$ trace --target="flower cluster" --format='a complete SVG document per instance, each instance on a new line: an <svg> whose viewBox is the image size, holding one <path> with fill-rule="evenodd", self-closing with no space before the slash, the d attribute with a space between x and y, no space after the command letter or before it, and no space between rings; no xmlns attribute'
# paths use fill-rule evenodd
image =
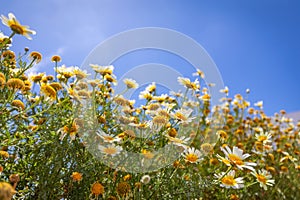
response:
<svg viewBox="0 0 300 200"><path fill-rule="evenodd" d="M59 55L54 55L48 62L53 65L53 71L30 73L30 69L41 63L43 57L41 53L25 48L24 52L17 55L11 50L13 36L22 35L29 39L36 33L27 26L22 25L11 12L7 17L1 16L2 23L12 31L9 37L0 32L0 199L88 199L264 199L300 199L299 188L300 123L288 118L283 110L273 116L268 116L264 113L262 100L253 105L239 93L230 98L228 86L221 90L224 95L219 105L211 105L210 88L215 84L201 84L206 76L199 69L193 74L194 78L178 77L178 84L184 87L184 91L172 91L168 94L160 93L155 82L150 84L139 93L139 99L127 99L126 95L128 91L138 88L139 84L131 78L123 79L126 89L120 93L115 93L115 86L120 83L114 73L114 65L102 66L92 63L90 73L77 67L60 64L62 60Z"/></svg>

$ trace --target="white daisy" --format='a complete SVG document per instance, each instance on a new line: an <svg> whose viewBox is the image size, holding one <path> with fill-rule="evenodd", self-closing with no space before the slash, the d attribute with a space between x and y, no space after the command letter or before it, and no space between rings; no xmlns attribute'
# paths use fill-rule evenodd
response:
<svg viewBox="0 0 300 200"><path fill-rule="evenodd" d="M105 146L99 145L98 147L101 152L105 154L113 157L114 156L118 154L122 151L122 147L121 146L117 146L113 144L112 144Z"/></svg>
<svg viewBox="0 0 300 200"><path fill-rule="evenodd" d="M239 149L239 148L234 146L232 152L231 149L227 146L225 146L225 149L221 147L221 149L225 155L226 156L225 158L218 155L217 156L221 162L225 163L228 166L234 165L240 169L246 168L250 170L254 171L256 170L252 167L257 165L255 164L257 163L249 162L244 162L244 159L248 158L251 155L247 153L245 154L243 154L243 150Z"/></svg>
<svg viewBox="0 0 300 200"><path fill-rule="evenodd" d="M171 113L171 117L177 120L178 120L179 123L189 123L196 117L190 117L191 113L192 115L193 110L191 109L179 109Z"/></svg>
<svg viewBox="0 0 300 200"><path fill-rule="evenodd" d="M107 134L101 130L100 129L97 133L103 140L103 141L108 143L119 142L121 141L121 138L117 137L114 137L108 134Z"/></svg>
<svg viewBox="0 0 300 200"><path fill-rule="evenodd" d="M188 162L192 163L196 163L201 161L201 152L193 147L191 148L184 149L186 150L181 154L183 155L185 160Z"/></svg>
<svg viewBox="0 0 300 200"><path fill-rule="evenodd" d="M258 170L258 174L256 171L250 173L254 176L255 176L260 185L260 187L263 187L265 191L266 189L267 191L267 186L273 186L275 184L275 180L270 179L272 178L271 173L264 169L260 170Z"/></svg>
<svg viewBox="0 0 300 200"><path fill-rule="evenodd" d="M225 176L225 172L223 172L219 174L215 174L215 177L218 178L221 183L220 186L223 187L228 188L239 189L244 187L244 184L243 177L234 178L235 174L235 172L234 170L230 170Z"/></svg>

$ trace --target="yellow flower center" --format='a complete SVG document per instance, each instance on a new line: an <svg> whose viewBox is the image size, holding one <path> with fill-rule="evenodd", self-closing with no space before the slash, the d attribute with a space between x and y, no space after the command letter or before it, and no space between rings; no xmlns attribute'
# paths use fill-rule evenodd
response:
<svg viewBox="0 0 300 200"><path fill-rule="evenodd" d="M176 118L182 121L188 120L187 119L182 113L178 112L175 113Z"/></svg>
<svg viewBox="0 0 300 200"><path fill-rule="evenodd" d="M264 175L258 174L256 176L259 182L261 182L265 184L266 184L267 179L266 178Z"/></svg>
<svg viewBox="0 0 300 200"><path fill-rule="evenodd" d="M11 24L13 25L10 25L11 30L15 32L16 34L20 34L23 35L24 34L24 30L22 26L15 24Z"/></svg>
<svg viewBox="0 0 300 200"><path fill-rule="evenodd" d="M187 154L186 156L186 160L192 163L196 162L198 160L198 156L194 154Z"/></svg>
<svg viewBox="0 0 300 200"><path fill-rule="evenodd" d="M244 163L240 157L234 154L229 154L229 157L230 161L237 165L243 165Z"/></svg>
<svg viewBox="0 0 300 200"><path fill-rule="evenodd" d="M267 138L267 136L259 136L258 139L258 141L262 142L266 140Z"/></svg>
<svg viewBox="0 0 300 200"><path fill-rule="evenodd" d="M235 181L233 176L227 176L223 177L221 181L224 185L228 185L232 186L236 185L236 181Z"/></svg>
<svg viewBox="0 0 300 200"><path fill-rule="evenodd" d="M103 150L106 154L108 154L112 155L117 153L117 152L116 148L110 147L106 148Z"/></svg>

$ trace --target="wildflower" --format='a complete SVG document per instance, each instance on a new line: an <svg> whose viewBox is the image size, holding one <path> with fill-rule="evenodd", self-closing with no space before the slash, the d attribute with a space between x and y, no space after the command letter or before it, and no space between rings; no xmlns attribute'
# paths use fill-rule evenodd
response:
<svg viewBox="0 0 300 200"><path fill-rule="evenodd" d="M105 146L99 145L98 147L101 152L105 154L113 157L114 156L118 154L122 151L122 147L121 146L117 146L113 144L112 144Z"/></svg>
<svg viewBox="0 0 300 200"><path fill-rule="evenodd" d="M117 184L116 191L118 195L122 197L128 195L131 189L131 186L126 182L121 182Z"/></svg>
<svg viewBox="0 0 300 200"><path fill-rule="evenodd" d="M4 182L0 182L0 199L3 200L8 200L12 199L13 195L17 192L14 189L11 185L11 184Z"/></svg>
<svg viewBox="0 0 300 200"><path fill-rule="evenodd" d="M263 107L263 101L259 101L255 103L254 106L256 106L260 108L262 111Z"/></svg>
<svg viewBox="0 0 300 200"><path fill-rule="evenodd" d="M34 51L30 53L29 57L33 59L32 60L36 62L37 63L38 63L42 60L42 56L41 53Z"/></svg>
<svg viewBox="0 0 300 200"><path fill-rule="evenodd" d="M115 67L111 65L107 66L101 66L94 64L90 64L90 65L93 69L96 72L100 74L104 77L106 75L112 75L114 68Z"/></svg>
<svg viewBox="0 0 300 200"><path fill-rule="evenodd" d="M256 137L257 141L262 142L264 144L272 142L271 140L272 134L271 134L267 132L264 133L262 130L259 134L255 134L255 139Z"/></svg>
<svg viewBox="0 0 300 200"><path fill-rule="evenodd" d="M68 125L67 125L62 128L58 130L58 133L61 133L61 135L59 139L62 140L63 140L66 135L69 134L70 134L71 141L75 140L76 134L79 128L79 127L74 120L71 126L71 127Z"/></svg>
<svg viewBox="0 0 300 200"><path fill-rule="evenodd" d="M30 40L33 39L28 35L30 34L34 35L37 33L34 31L29 29L29 27L25 25L21 25L14 15L15 14L9 13L8 16L8 18L2 15L1 15L0 19L1 18L3 24L11 28L11 29L14 33L19 34L24 36Z"/></svg>
<svg viewBox="0 0 300 200"><path fill-rule="evenodd" d="M205 78L205 74L200 70L198 68L196 72L191 75L195 76L198 76L202 78L203 80Z"/></svg>
<svg viewBox="0 0 300 200"><path fill-rule="evenodd" d="M47 84L45 84L41 86L41 92L51 99L51 100L55 100L56 98L56 90L51 86Z"/></svg>
<svg viewBox="0 0 300 200"><path fill-rule="evenodd" d="M145 149L142 149L142 153L144 157L148 159L152 159L154 156L154 154L152 152Z"/></svg>
<svg viewBox="0 0 300 200"><path fill-rule="evenodd" d="M201 151L205 153L206 154L211 154L213 151L213 145L209 143L203 143L201 146Z"/></svg>
<svg viewBox="0 0 300 200"><path fill-rule="evenodd" d="M267 185L269 186L273 186L275 184L275 180L271 180L272 177L270 173L264 169L260 170L258 170L258 174L256 171L250 173L254 176L255 176L260 185L260 187L263 187L265 191L266 189L267 191Z"/></svg>
<svg viewBox="0 0 300 200"><path fill-rule="evenodd" d="M140 99L142 99L151 100L153 97L151 93L147 91L142 91L141 93L140 91L139 98Z"/></svg>
<svg viewBox="0 0 300 200"><path fill-rule="evenodd" d="M105 142L110 143L117 142L121 141L121 138L117 137L114 137L108 134L107 134L104 132L100 130L100 131L97 132L100 134L98 134L104 141Z"/></svg>
<svg viewBox="0 0 300 200"><path fill-rule="evenodd" d="M225 88L220 90L220 92L226 94L226 96L228 96L229 90L229 89L226 85Z"/></svg>
<svg viewBox="0 0 300 200"><path fill-rule="evenodd" d="M177 110L172 113L171 112L171 116L175 119L179 121L179 123L189 123L196 117L190 117L190 116L193 111L192 109L181 109Z"/></svg>
<svg viewBox="0 0 300 200"><path fill-rule="evenodd" d="M3 89L6 83L6 79L4 75L0 72L0 88ZM2 75L4 76L1 76Z"/></svg>
<svg viewBox="0 0 300 200"><path fill-rule="evenodd" d="M9 153L6 151L0 150L0 156L3 158L8 158L9 157Z"/></svg>
<svg viewBox="0 0 300 200"><path fill-rule="evenodd" d="M131 179L133 177L129 174L128 174L124 176L123 179L125 181L127 181Z"/></svg>
<svg viewBox="0 0 300 200"><path fill-rule="evenodd" d="M228 135L225 131L221 130L218 130L216 134L217 134L219 139L223 142L224 142L228 139Z"/></svg>
<svg viewBox="0 0 300 200"><path fill-rule="evenodd" d="M282 152L282 154L286 155L280 159L280 162L283 162L289 160L292 162L296 162L297 160L297 158L295 158L288 154L290 153L287 152Z"/></svg>
<svg viewBox="0 0 300 200"><path fill-rule="evenodd" d="M244 184L243 177L234 178L235 174L235 172L234 170L230 170L225 176L225 172L223 172L217 175L216 173L215 176L215 177L219 178L221 183L221 187L237 189L243 188L244 186Z"/></svg>
<svg viewBox="0 0 300 200"><path fill-rule="evenodd" d="M34 83L37 83L41 81L45 74L46 73L41 73L37 74L30 74L29 77Z"/></svg>
<svg viewBox="0 0 300 200"><path fill-rule="evenodd" d="M13 100L11 104L11 105L21 109L22 110L26 109L25 108L25 106L23 102L19 100Z"/></svg>
<svg viewBox="0 0 300 200"><path fill-rule="evenodd" d="M189 148L185 149L185 150L182 155L183 155L185 160L188 162L192 163L196 163L200 161L201 160L200 156L201 158L201 152L193 147L191 148Z"/></svg>
<svg viewBox="0 0 300 200"><path fill-rule="evenodd" d="M60 62L61 61L61 57L58 55L54 55L53 57L52 55L51 61L54 62Z"/></svg>
<svg viewBox="0 0 300 200"><path fill-rule="evenodd" d="M88 75L86 70L83 71L77 67L76 67L74 68L73 69L73 73L76 77L79 81L80 80L86 78L89 74Z"/></svg>
<svg viewBox="0 0 300 200"><path fill-rule="evenodd" d="M187 144L190 139L191 138L188 138L184 136L182 136L179 138L168 136L166 136L172 144L175 144L173 145L184 147L184 148L187 147Z"/></svg>
<svg viewBox="0 0 300 200"><path fill-rule="evenodd" d="M57 82L53 82L49 84L54 90L55 88L55 91L58 91L62 89L62 85L59 83Z"/></svg>
<svg viewBox="0 0 300 200"><path fill-rule="evenodd" d="M20 89L20 90L24 88L25 86L24 82L20 79L18 78L12 78L8 80L6 84L9 89Z"/></svg>
<svg viewBox="0 0 300 200"><path fill-rule="evenodd" d="M98 182L97 182L93 183L93 184L91 188L91 193L97 197L97 196L102 195L103 195L105 191L103 185Z"/></svg>
<svg viewBox="0 0 300 200"><path fill-rule="evenodd" d="M80 182L82 179L82 174L78 172L73 172L71 176L72 180L75 182Z"/></svg>
<svg viewBox="0 0 300 200"><path fill-rule="evenodd" d="M199 81L197 79L193 82L189 80L191 79L187 78L179 77L177 79L179 83L180 84L186 87L187 88L191 89L195 91L198 91L200 88Z"/></svg>
<svg viewBox="0 0 300 200"><path fill-rule="evenodd" d="M126 78L126 79L123 80L123 81L126 85L128 89L133 88L134 89L138 88L138 84L135 80Z"/></svg>
<svg viewBox="0 0 300 200"><path fill-rule="evenodd" d="M10 47L11 45L12 39L9 39L9 37L4 35L1 31L0 34L0 44L4 46L2 47Z"/></svg>
<svg viewBox="0 0 300 200"><path fill-rule="evenodd" d="M150 182L151 178L149 175L145 175L141 178L140 182L144 184L148 184Z"/></svg>
<svg viewBox="0 0 300 200"><path fill-rule="evenodd" d="M246 162L242 161L250 156L250 154L246 153L247 154L243 154L243 150L239 149L239 148L234 146L232 152L231 149L227 146L225 146L225 150L222 146L221 149L227 158L220 157L222 156L218 155L217 156L221 162L222 162L228 166L234 165L238 167L240 169L246 168L250 170L255 171L253 167L251 166L256 166L256 163L248 162Z"/></svg>
<svg viewBox="0 0 300 200"><path fill-rule="evenodd" d="M214 158L211 158L209 162L210 162L211 165L217 165L218 163L218 159Z"/></svg>
<svg viewBox="0 0 300 200"><path fill-rule="evenodd" d="M156 88L156 86L155 82L152 82L152 84L148 85L145 90L147 92L151 94L155 92Z"/></svg>

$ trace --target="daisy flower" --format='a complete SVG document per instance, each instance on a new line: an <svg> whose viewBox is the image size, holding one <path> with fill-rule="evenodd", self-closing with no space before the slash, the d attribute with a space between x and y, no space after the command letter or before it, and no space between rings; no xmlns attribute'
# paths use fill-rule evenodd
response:
<svg viewBox="0 0 300 200"><path fill-rule="evenodd" d="M15 14L9 13L8 16L8 18L2 15L1 15L0 19L1 18L3 24L11 28L11 29L14 33L22 35L26 37L26 38L30 40L33 39L28 35L30 34L34 35L37 33L34 31L29 29L29 26L23 25L21 25L14 15Z"/></svg>
<svg viewBox="0 0 300 200"><path fill-rule="evenodd" d="M239 148L234 146L232 151L228 146L225 146L225 149L221 147L221 149L225 155L226 156L225 158L218 155L217 156L221 162L225 163L228 166L234 165L240 169L246 168L250 170L255 171L253 167L254 166L256 166L256 163L248 162L244 162L244 159L248 158L251 155L249 154L243 154L243 150L239 149Z"/></svg>
<svg viewBox="0 0 300 200"><path fill-rule="evenodd" d="M177 110L171 113L171 116L175 119L179 121L179 123L189 123L196 117L190 117L190 116L193 111L192 109L180 109L178 110Z"/></svg>
<svg viewBox="0 0 300 200"><path fill-rule="evenodd" d="M122 81L126 84L126 85L128 89L133 88L134 89L138 88L139 85L138 84L135 80L127 78Z"/></svg>
<svg viewBox="0 0 300 200"><path fill-rule="evenodd" d="M103 142L111 143L116 142L120 142L121 140L122 139L118 137L114 137L108 134L107 134L101 130L100 132L99 130L97 134L105 141Z"/></svg>
<svg viewBox="0 0 300 200"><path fill-rule="evenodd" d="M105 154L113 157L114 156L118 154L122 151L122 147L121 146L117 146L113 144L112 144L105 146L99 145L98 147L101 152Z"/></svg>
<svg viewBox="0 0 300 200"><path fill-rule="evenodd" d="M183 136L180 137L180 138L168 136L166 136L173 145L174 143L174 145L186 148L187 146L188 141L189 143L190 138Z"/></svg>
<svg viewBox="0 0 300 200"><path fill-rule="evenodd" d="M114 68L114 66L112 65L106 66L102 66L95 64L90 64L90 65L94 71L102 75L103 76L108 75L106 74L111 75L112 75Z"/></svg>
<svg viewBox="0 0 300 200"><path fill-rule="evenodd" d="M272 135L273 134L266 132L265 133L262 131L258 134L259 133L255 134L255 137L257 140L258 141L263 143L264 144L273 142L271 141Z"/></svg>
<svg viewBox="0 0 300 200"><path fill-rule="evenodd" d="M254 176L255 176L260 185L260 187L264 188L264 190L267 190L267 186L273 186L275 184L275 180L270 179L272 178L271 173L264 169L261 170L258 170L258 174L256 171L250 173Z"/></svg>
<svg viewBox="0 0 300 200"><path fill-rule="evenodd" d="M228 188L239 189L244 187L244 184L243 177L234 178L235 174L235 172L234 170L230 170L225 176L225 172L223 172L219 174L215 174L215 177L218 178L221 183L220 186L223 187Z"/></svg>
<svg viewBox="0 0 300 200"><path fill-rule="evenodd" d="M186 150L181 154L185 157L184 158L187 162L194 163L200 162L201 158L200 159L201 155L201 152L193 147L191 148L184 149Z"/></svg>

